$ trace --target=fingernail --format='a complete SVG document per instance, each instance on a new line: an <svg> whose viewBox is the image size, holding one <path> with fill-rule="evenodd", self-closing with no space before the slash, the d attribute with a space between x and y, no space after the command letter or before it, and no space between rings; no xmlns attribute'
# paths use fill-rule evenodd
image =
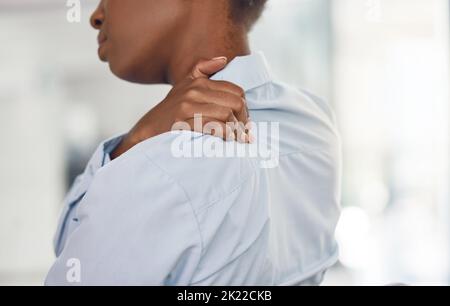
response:
<svg viewBox="0 0 450 306"><path fill-rule="evenodd" d="M245 139L247 144L251 144L252 143L251 140L251 135L247 133Z"/></svg>
<svg viewBox="0 0 450 306"><path fill-rule="evenodd" d="M244 132L240 135L240 139L241 143L247 143L248 141L248 137L246 133Z"/></svg>
<svg viewBox="0 0 450 306"><path fill-rule="evenodd" d="M223 57L216 57L211 60L216 61L221 60L225 62L227 61L227 58L222 56Z"/></svg>
<svg viewBox="0 0 450 306"><path fill-rule="evenodd" d="M251 144L255 143L256 139L254 135L251 133L248 134L249 138L249 143Z"/></svg>
<svg viewBox="0 0 450 306"><path fill-rule="evenodd" d="M253 122L251 118L249 117L247 120L246 124L245 122L245 127L250 130L252 129L252 124Z"/></svg>
<svg viewBox="0 0 450 306"><path fill-rule="evenodd" d="M228 131L228 140L233 141L237 140L236 139L236 137L234 133L235 132L230 131L229 133Z"/></svg>

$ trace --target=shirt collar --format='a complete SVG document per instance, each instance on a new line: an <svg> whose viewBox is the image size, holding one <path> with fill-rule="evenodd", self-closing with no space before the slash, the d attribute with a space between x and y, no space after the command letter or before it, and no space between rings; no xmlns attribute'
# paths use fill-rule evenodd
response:
<svg viewBox="0 0 450 306"><path fill-rule="evenodd" d="M227 67L210 78L213 80L222 81L227 81L235 84L243 88L246 92L250 90L261 86L271 82L270 70L264 55L261 51L247 56L236 57L226 66Z"/></svg>

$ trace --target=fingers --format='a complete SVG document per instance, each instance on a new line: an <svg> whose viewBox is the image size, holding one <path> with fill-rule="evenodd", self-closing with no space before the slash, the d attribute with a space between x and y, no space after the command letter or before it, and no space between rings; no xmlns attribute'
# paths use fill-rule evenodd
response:
<svg viewBox="0 0 450 306"><path fill-rule="evenodd" d="M206 103L184 102L178 115L178 121L187 121L185 122L193 121L196 116L201 115L202 125L202 129L207 122L204 122L205 118L227 125L227 129L222 129L222 131L232 130L235 136L235 139L242 143L246 143L250 142L250 137L246 130L245 124L239 121L234 114L233 110L231 108L216 104L212 103ZM202 131L198 131L199 127L194 130L198 132L204 132ZM224 137L225 140L229 137Z"/></svg>
<svg viewBox="0 0 450 306"><path fill-rule="evenodd" d="M216 91L221 91L226 92L245 98L245 93L244 89L243 89L237 85L227 81L220 81L210 80L208 79L201 82L203 86Z"/></svg>
<svg viewBox="0 0 450 306"><path fill-rule="evenodd" d="M245 93L242 88L230 82L224 81L217 81L209 80L209 77L223 69L224 69L228 62L227 57L218 57L210 60L201 60L196 64L191 72L190 78L198 81L198 86L205 86L213 90L231 92L229 93L235 94L242 97L245 97Z"/></svg>
<svg viewBox="0 0 450 306"><path fill-rule="evenodd" d="M191 79L201 79L197 80L199 84L195 84L193 85L205 86L213 90L219 91L223 91L238 95L238 96L245 97L245 93L242 88L230 82L224 81L214 81L207 79L212 75L225 68L227 64L227 57L218 57L211 60L203 60L199 61L193 69L191 73Z"/></svg>
<svg viewBox="0 0 450 306"><path fill-rule="evenodd" d="M249 122L249 114L245 99L245 93L242 88L232 83L224 81L215 81L209 80L210 76L225 68L227 64L227 58L223 57L219 57L211 60L205 60L199 61L193 69L187 83L190 88L186 93L186 101L181 109L181 113L179 118L186 118L193 123L195 114L201 114L205 124L209 122L216 123L223 127L222 131L227 131L223 134L229 135L227 130L231 128L236 139L240 142L250 142L249 134L246 131L245 125ZM196 132L208 133L202 130ZM191 130L195 130L194 125ZM223 138L228 140L228 136Z"/></svg>
<svg viewBox="0 0 450 306"><path fill-rule="evenodd" d="M245 98L245 93L244 89L243 89L237 85L230 82L224 81L219 81L202 78L198 78L192 81L191 80L190 86L193 88L202 88L209 89L215 91L225 92L236 95L236 96L240 97Z"/></svg>
<svg viewBox="0 0 450 306"><path fill-rule="evenodd" d="M203 78L208 78L212 75L225 68L225 67L227 63L227 58L225 57L219 57L209 60L202 60L197 63L193 69L191 73L191 77L192 79Z"/></svg>
<svg viewBox="0 0 450 306"><path fill-rule="evenodd" d="M237 140L235 133L229 125L223 122L217 121L216 119L207 117L202 117L202 124L200 125L196 124L194 117L185 121L189 124L191 130L200 133L210 135L221 138L226 141L232 141Z"/></svg>
<svg viewBox="0 0 450 306"><path fill-rule="evenodd" d="M238 86L229 82L221 81L213 81L206 79L197 79L191 84L191 88L187 98L200 103L216 103L220 105L232 108L239 120L245 124L248 122L249 116L248 109L246 103L244 90Z"/></svg>
<svg viewBox="0 0 450 306"><path fill-rule="evenodd" d="M224 122L238 122L238 121L234 114L232 109L224 106L211 103L203 103L187 102L183 102L180 109L180 114L177 115L181 122L181 120L192 118L198 113L204 117L209 117Z"/></svg>
<svg viewBox="0 0 450 306"><path fill-rule="evenodd" d="M245 124L248 122L248 116L247 112L246 101L242 97L232 94L228 92L218 91L214 91L209 89L205 89L195 89L195 91L191 92L187 95L187 99L192 102L202 104L207 103L211 103L226 107L232 109L236 116L239 121Z"/></svg>

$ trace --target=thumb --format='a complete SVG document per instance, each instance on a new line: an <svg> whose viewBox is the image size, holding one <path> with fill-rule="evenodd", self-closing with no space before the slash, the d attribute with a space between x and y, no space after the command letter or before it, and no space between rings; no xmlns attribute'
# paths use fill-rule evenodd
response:
<svg viewBox="0 0 450 306"><path fill-rule="evenodd" d="M208 78L212 75L223 69L226 65L228 61L226 57L218 57L210 60L201 60L196 64L191 73L191 77L194 79L199 78Z"/></svg>

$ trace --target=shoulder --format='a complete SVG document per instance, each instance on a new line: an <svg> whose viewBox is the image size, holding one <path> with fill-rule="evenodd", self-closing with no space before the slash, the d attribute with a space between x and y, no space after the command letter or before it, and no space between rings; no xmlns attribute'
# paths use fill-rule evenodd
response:
<svg viewBox="0 0 450 306"><path fill-rule="evenodd" d="M307 91L282 82L274 81L265 87L267 101L255 101L256 106L265 106L256 109L255 116L261 121L278 122L280 127L280 145L282 153L288 154L298 152L324 151L333 150L340 146L340 136L338 130L335 114L330 105L323 99Z"/></svg>
<svg viewBox="0 0 450 306"><path fill-rule="evenodd" d="M91 214L96 213L102 214L106 211L120 212L121 216L140 217L152 215L169 210L189 212L190 208L189 198L184 192L183 188L178 184L176 179L167 173L158 165L146 156L138 146L97 170L78 210L80 214L84 212ZM136 216L138 211L141 216ZM86 206L84 203L90 203Z"/></svg>
<svg viewBox="0 0 450 306"><path fill-rule="evenodd" d="M156 168L158 173L178 186L194 207L195 211L209 204L216 202L241 186L253 176L257 170L257 160L249 157L247 154L239 155L241 151L246 149L244 144L239 144L235 142L226 142L216 137L188 131L179 131L162 134L139 144L135 150L142 162L147 163Z"/></svg>
<svg viewBox="0 0 450 306"><path fill-rule="evenodd" d="M321 122L323 126L333 130L336 129L336 116L329 102L322 98L305 89L297 87L281 82L272 82L271 86L277 94L277 97L281 102L282 107L286 107L291 109L294 112Z"/></svg>

